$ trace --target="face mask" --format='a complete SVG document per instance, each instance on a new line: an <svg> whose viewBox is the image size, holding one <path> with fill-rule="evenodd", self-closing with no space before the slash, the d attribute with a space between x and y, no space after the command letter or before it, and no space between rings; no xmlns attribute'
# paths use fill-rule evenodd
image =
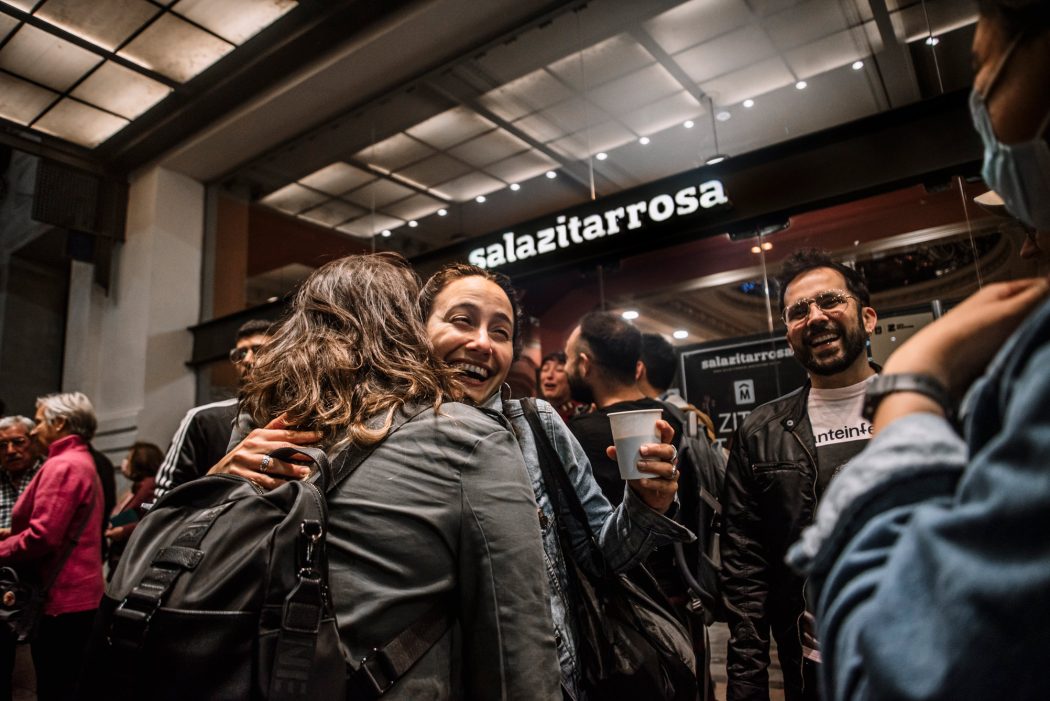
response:
<svg viewBox="0 0 1050 701"><path fill-rule="evenodd" d="M970 108L974 123L984 145L984 155L982 176L986 183L1001 196L1011 214L1026 224L1040 230L1050 229L1050 146L1042 137L1050 123L1050 113L1045 117L1034 139L1023 143L1007 145L998 141L983 97L974 89L970 98ZM1006 64L1019 43L1020 36L1008 48L988 84L985 94L991 94Z"/></svg>

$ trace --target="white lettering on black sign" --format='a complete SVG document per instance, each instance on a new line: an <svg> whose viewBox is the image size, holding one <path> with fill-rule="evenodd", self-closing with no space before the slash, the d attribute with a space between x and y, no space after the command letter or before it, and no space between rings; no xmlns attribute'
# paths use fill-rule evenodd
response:
<svg viewBox="0 0 1050 701"><path fill-rule="evenodd" d="M692 214L701 209L709 209L729 203L722 183L716 179L680 190L673 195L660 194L647 201L633 203L581 218L576 216L558 216L554 226L542 229L533 234L508 232L502 235L502 241L472 250L467 257L470 263L482 268L494 268L616 234L641 228L647 220L658 223L674 217Z"/></svg>

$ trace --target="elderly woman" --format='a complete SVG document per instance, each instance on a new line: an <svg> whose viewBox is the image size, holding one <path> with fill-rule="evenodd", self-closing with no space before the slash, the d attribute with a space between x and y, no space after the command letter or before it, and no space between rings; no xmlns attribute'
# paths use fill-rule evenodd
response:
<svg viewBox="0 0 1050 701"><path fill-rule="evenodd" d="M258 358L241 404L254 425L269 425L255 432L211 471L239 474L269 489L303 469L261 456L258 450L319 441L331 454L345 447L371 449L371 453L349 478L329 492L329 581L342 640L354 661L394 638L436 606L449 610L457 622L383 697L389 699L559 699L557 662L543 570L542 546L536 520L536 504L514 435L495 417L454 401L460 391L448 369L434 367L416 304L419 282L403 258L390 254L348 257L327 264L310 276L296 295L290 316L280 324ZM301 428L285 432L279 425Z"/></svg>
<svg viewBox="0 0 1050 701"><path fill-rule="evenodd" d="M51 582L32 652L37 680L37 698L45 701L70 697L103 590L101 547L103 497L88 443L94 434L97 424L93 406L85 395L75 392L49 395L37 399L36 425L31 434L47 451L46 461L18 499L13 509L10 534L0 541L0 566L10 566L41 583Z"/></svg>

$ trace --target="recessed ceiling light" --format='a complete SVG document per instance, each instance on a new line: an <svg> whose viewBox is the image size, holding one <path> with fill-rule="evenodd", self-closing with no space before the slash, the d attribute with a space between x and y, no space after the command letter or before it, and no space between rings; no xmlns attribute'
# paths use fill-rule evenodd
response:
<svg viewBox="0 0 1050 701"><path fill-rule="evenodd" d="M800 90L804 90L807 87L808 83L804 80L799 80L795 85L796 89Z"/></svg>
<svg viewBox="0 0 1050 701"><path fill-rule="evenodd" d="M548 170L545 175L549 179L553 179L557 177L557 173L552 170Z"/></svg>
<svg viewBox="0 0 1050 701"><path fill-rule="evenodd" d="M693 120L686 120L683 124L683 125L686 129L690 129L693 128L694 124Z"/></svg>
<svg viewBox="0 0 1050 701"><path fill-rule="evenodd" d="M864 62L860 60L856 60L852 65L852 69L855 70L859 70L864 67Z"/></svg>
<svg viewBox="0 0 1050 701"><path fill-rule="evenodd" d="M705 162L706 165L714 165L722 162L726 160L727 156L723 154L715 154L707 159Z"/></svg>
<svg viewBox="0 0 1050 701"><path fill-rule="evenodd" d="M516 183L512 183L509 187L512 191L516 191L520 190L520 184Z"/></svg>
<svg viewBox="0 0 1050 701"><path fill-rule="evenodd" d="M770 242L764 242L761 244L762 250L768 251L772 249L774 245Z"/></svg>
<svg viewBox="0 0 1050 701"><path fill-rule="evenodd" d="M751 253L756 254L760 253L761 251L760 247L756 245L751 248Z"/></svg>
<svg viewBox="0 0 1050 701"><path fill-rule="evenodd" d="M648 145L650 142L650 138L646 136L644 136L639 139L639 143L642 145Z"/></svg>
<svg viewBox="0 0 1050 701"><path fill-rule="evenodd" d="M938 45L940 42L939 38L931 35L925 40L925 44L932 47Z"/></svg>
<svg viewBox="0 0 1050 701"><path fill-rule="evenodd" d="M274 296L270 296L272 297L268 297L266 301L269 303L273 303L278 301L280 297Z"/></svg>
<svg viewBox="0 0 1050 701"><path fill-rule="evenodd" d="M443 208L437 211L438 216L442 217L447 216L448 212L447 209Z"/></svg>
<svg viewBox="0 0 1050 701"><path fill-rule="evenodd" d="M723 110L716 114L716 120L723 122L730 120L733 115L728 111Z"/></svg>
<svg viewBox="0 0 1050 701"><path fill-rule="evenodd" d="M382 230L381 235L384 237L390 237L391 235L391 231L387 229L383 229L385 230Z"/></svg>
<svg viewBox="0 0 1050 701"><path fill-rule="evenodd" d="M603 161L607 159L608 157L607 153L603 152L599 152L595 156L597 160Z"/></svg>
<svg viewBox="0 0 1050 701"><path fill-rule="evenodd" d="M635 310L627 310L622 313L622 317L626 320L636 320L639 316L639 312Z"/></svg>
<svg viewBox="0 0 1050 701"><path fill-rule="evenodd" d="M746 99L743 103L744 107L749 109L753 107L755 103L753 99Z"/></svg>
<svg viewBox="0 0 1050 701"><path fill-rule="evenodd" d="M680 329L674 331L672 335L675 339L679 339L679 340L687 338L689 335L688 331Z"/></svg>
<svg viewBox="0 0 1050 701"><path fill-rule="evenodd" d="M482 203L486 202L486 197L483 195L478 195L474 200L478 203Z"/></svg>
<svg viewBox="0 0 1050 701"><path fill-rule="evenodd" d="M418 227L418 222L414 220L411 220L407 222L407 224L410 228L414 228Z"/></svg>

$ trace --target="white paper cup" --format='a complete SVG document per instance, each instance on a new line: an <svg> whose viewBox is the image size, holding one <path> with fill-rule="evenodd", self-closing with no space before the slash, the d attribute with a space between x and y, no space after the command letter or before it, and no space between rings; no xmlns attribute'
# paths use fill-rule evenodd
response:
<svg viewBox="0 0 1050 701"><path fill-rule="evenodd" d="M662 411L658 409L649 409L610 413L608 417L610 421L614 443L617 451L618 464L621 478L625 480L632 480L655 477L652 473L638 471L636 464L641 457L640 448L645 443L660 443L660 437L656 428L656 421L662 418Z"/></svg>

